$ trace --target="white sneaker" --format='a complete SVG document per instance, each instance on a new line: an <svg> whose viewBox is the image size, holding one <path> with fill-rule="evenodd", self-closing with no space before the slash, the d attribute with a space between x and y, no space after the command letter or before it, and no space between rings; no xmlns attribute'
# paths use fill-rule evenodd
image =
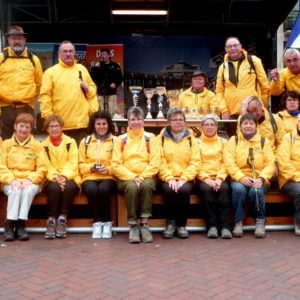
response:
<svg viewBox="0 0 300 300"><path fill-rule="evenodd" d="M100 222L97 222L93 223L93 229L92 238L96 239L98 238L99 240L102 236L102 223Z"/></svg>
<svg viewBox="0 0 300 300"><path fill-rule="evenodd" d="M112 222L106 222L102 223L103 225L102 238L103 238L107 239L112 238Z"/></svg>

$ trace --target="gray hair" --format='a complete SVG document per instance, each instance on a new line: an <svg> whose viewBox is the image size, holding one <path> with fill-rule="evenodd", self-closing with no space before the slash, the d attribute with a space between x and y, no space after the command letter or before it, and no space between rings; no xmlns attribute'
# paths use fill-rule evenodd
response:
<svg viewBox="0 0 300 300"><path fill-rule="evenodd" d="M174 107L175 108L170 108L167 113L167 119L170 123L170 121L172 117L173 116L179 114L180 114L184 117L184 121L186 120L185 115L185 113L181 109Z"/></svg>
<svg viewBox="0 0 300 300"><path fill-rule="evenodd" d="M143 120L145 116L144 117L144 113L143 111L140 107L136 106L132 106L131 109L130 107L127 113L127 119L129 119L131 115L140 116L142 116Z"/></svg>
<svg viewBox="0 0 300 300"><path fill-rule="evenodd" d="M201 123L202 124L204 124L205 121L210 119L211 120L217 125L218 123L218 121L215 115L214 115L208 114L210 115L206 115L202 118Z"/></svg>
<svg viewBox="0 0 300 300"><path fill-rule="evenodd" d="M284 54L284 58L286 58L286 56L293 54L297 54L298 57L300 57L300 53L297 49L293 48L290 48L286 50Z"/></svg>
<svg viewBox="0 0 300 300"><path fill-rule="evenodd" d="M73 45L74 49L75 49L75 48L74 44L70 41L68 40L64 40L66 41L62 41L59 45L59 47L58 52L59 50L60 52L62 45L66 44L70 44Z"/></svg>
<svg viewBox="0 0 300 300"><path fill-rule="evenodd" d="M248 107L250 103L253 102L257 103L258 105L262 107L263 105L262 101L257 97L256 96L252 96L249 100L248 105Z"/></svg>

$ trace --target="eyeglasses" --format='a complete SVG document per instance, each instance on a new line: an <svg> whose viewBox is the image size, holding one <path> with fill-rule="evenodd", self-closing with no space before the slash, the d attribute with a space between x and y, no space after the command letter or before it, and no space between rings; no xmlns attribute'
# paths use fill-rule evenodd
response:
<svg viewBox="0 0 300 300"><path fill-rule="evenodd" d="M237 48L241 45L239 44L234 44L230 45L226 45L225 47L229 49L233 48Z"/></svg>
<svg viewBox="0 0 300 300"><path fill-rule="evenodd" d="M216 124L203 124L202 126L207 128L210 127L212 128L216 126Z"/></svg>
<svg viewBox="0 0 300 300"><path fill-rule="evenodd" d="M170 119L170 121L175 122L184 122L184 119Z"/></svg>
<svg viewBox="0 0 300 300"><path fill-rule="evenodd" d="M291 59L286 59L285 62L288 63L294 63L298 61L300 59L298 58L295 58Z"/></svg>

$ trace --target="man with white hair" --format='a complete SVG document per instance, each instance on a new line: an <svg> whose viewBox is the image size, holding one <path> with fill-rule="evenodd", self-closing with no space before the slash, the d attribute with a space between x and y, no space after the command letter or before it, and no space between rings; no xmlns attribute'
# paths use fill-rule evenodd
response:
<svg viewBox="0 0 300 300"><path fill-rule="evenodd" d="M273 69L270 73L272 80L270 86L271 95L276 96L281 94L286 91L294 90L300 92L300 52L296 49L291 48L287 49L284 55L284 60L286 67L279 72L277 68Z"/></svg>

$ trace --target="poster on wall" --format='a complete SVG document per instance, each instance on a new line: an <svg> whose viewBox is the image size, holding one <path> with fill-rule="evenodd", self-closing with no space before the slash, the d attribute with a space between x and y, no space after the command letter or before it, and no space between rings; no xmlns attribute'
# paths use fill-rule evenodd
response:
<svg viewBox="0 0 300 300"><path fill-rule="evenodd" d="M95 63L100 61L101 51L101 49L106 48L110 49L111 56L111 60L114 62L119 64L121 68L123 75L124 73L124 60L123 45L121 44L103 44L99 45L88 45L87 48L87 55L86 59L89 71L91 67L95 65ZM124 87L122 83L121 85L117 90L117 103L118 109L117 113L121 115L124 115Z"/></svg>
<svg viewBox="0 0 300 300"><path fill-rule="evenodd" d="M77 61L77 62L82 64L86 67L88 68L86 61L87 44L74 44L76 53L75 52L75 57ZM58 54L59 44L55 44L54 47L54 53L53 57L54 64L58 63Z"/></svg>
<svg viewBox="0 0 300 300"><path fill-rule="evenodd" d="M53 61L54 49L55 44L51 43L27 43L28 50L34 54L39 57L42 67L43 71L45 71L45 70L53 65Z"/></svg>

